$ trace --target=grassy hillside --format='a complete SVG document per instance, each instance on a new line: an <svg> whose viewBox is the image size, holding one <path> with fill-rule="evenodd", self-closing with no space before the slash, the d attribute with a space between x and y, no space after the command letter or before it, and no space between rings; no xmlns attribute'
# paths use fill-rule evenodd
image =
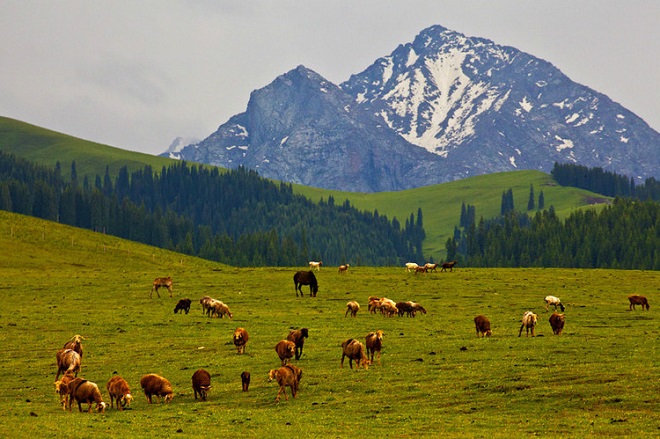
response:
<svg viewBox="0 0 660 439"><path fill-rule="evenodd" d="M85 175L95 176L96 174L103 176L107 165L112 176L116 175L121 167L127 166L130 171L142 168L147 164L151 165L157 170L172 163L170 159L125 150L84 140L8 118L0 116L0 149L5 152L14 154L19 157L23 157L41 164L54 167L57 161L61 162L63 175L69 175L71 162L75 160L78 174L81 179Z"/></svg>
<svg viewBox="0 0 660 439"><path fill-rule="evenodd" d="M516 208L526 210L530 185L533 184L536 198L543 190L546 208L552 205L559 216L564 217L574 210L588 205L598 195L580 189L557 186L549 175L539 171L519 171L479 176L453 182L403 191L369 194L335 191L295 185L293 190L315 201L332 195L338 204L347 199L359 209L372 211L377 210L390 218L397 217L402 224L421 207L427 237L424 243L424 254L437 260L444 260L445 244L448 237L452 236L454 227L459 224L462 202L476 207L477 218L491 218L500 214L502 192L512 188ZM0 116L0 149L48 165L54 165L58 159L63 165L63 172L68 172L71 160L76 159L78 175L104 175L106 163L110 165L110 172L114 175L120 167L126 165L132 170L150 163L156 170L171 163L170 159L127 151L74 138Z"/></svg>
<svg viewBox="0 0 660 439"><path fill-rule="evenodd" d="M445 256L445 241L453 235L454 226L459 226L462 203L475 206L477 218L489 219L500 215L502 193L511 188L514 195L514 202L516 209L526 211L530 190L530 183L534 188L535 200L543 190L546 209L552 205L561 219L577 208L592 206L593 199L602 199L606 198L581 189L558 186L549 174L538 171L518 171L478 176L452 182L397 192L366 194L332 191L306 187L299 187L298 191L313 200L333 196L338 204L348 198L357 208L372 211L376 209L390 218L395 216L403 223L412 213L417 214L417 208L422 207L424 225L427 235L424 245L424 254L441 261Z"/></svg>
<svg viewBox="0 0 660 439"><path fill-rule="evenodd" d="M3 268L4 309L0 314L0 332L4 349L0 362L0 436L7 437L190 437L216 437L229 434L235 437L410 437L525 437L532 435L555 437L651 437L659 435L660 403L657 397L660 328L656 311L660 273L635 271L535 269L458 269L452 272L416 276L400 268L352 268L343 276L328 266L318 273L320 290L317 298L295 298L291 276L299 267L284 268L236 269L52 223L0 212L0 264ZM115 370L130 383L136 400L126 412L109 409L105 414L62 411L54 392L55 352L75 333L85 336L82 376L98 383L106 400L105 384ZM272 347L293 328L310 328L302 359L293 362L304 370L298 397L275 404L277 385L266 381L268 370L281 365ZM340 369L341 343L345 338L361 338L377 328L385 332L381 363L366 370ZM369 295L416 301L427 307L427 315L388 318L366 312ZM145 373L160 373L171 381L176 393L172 404L148 404L139 387L139 378ZM551 334L543 299L546 294L559 295L567 306L565 332L561 337ZM208 294L229 304L235 319L211 319L202 315L197 299ZM207 402L195 401L190 383L193 372L201 367L211 372L213 385ZM174 279L174 297L148 298L152 278L170 274ZM518 337L520 315L527 309L539 313L538 337ZM493 323L492 338L476 338L472 318L483 312ZM231 341L232 331L240 325L251 334L245 355L238 355ZM628 311L627 294L644 292L651 302L651 311ZM181 296L194 299L190 314L173 314L174 305ZM363 306L356 318L344 317L346 301L355 299ZM248 393L241 392L240 372L250 371L253 379Z"/></svg>

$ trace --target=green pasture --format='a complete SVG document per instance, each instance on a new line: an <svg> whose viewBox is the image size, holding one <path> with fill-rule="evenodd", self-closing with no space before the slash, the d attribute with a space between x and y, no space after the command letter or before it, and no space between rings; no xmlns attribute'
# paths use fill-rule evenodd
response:
<svg viewBox="0 0 660 439"><path fill-rule="evenodd" d="M0 212L0 289L4 304L0 316L0 335L4 352L0 359L0 437L271 437L561 437L658 437L660 433L660 330L657 316L660 273L651 271L552 269L474 269L459 267L452 272L415 275L399 267L379 268L351 266L347 274L338 275L336 267L323 267L317 275L320 287L317 298L295 296L292 277L297 268L233 268L31 218ZM129 381L136 399L127 411L107 410L105 414L62 411L54 390L55 352L75 333L85 336L82 376L99 384L106 401L105 384L115 371ZM304 370L298 398L274 403L278 385L266 382L268 370L281 365L273 347L293 328L310 328L302 359L293 362ZM363 339L369 331L384 330L383 362L362 370L340 369L341 343L346 338ZM426 316L388 318L366 312L369 295L417 301L428 309ZM176 394L171 404L148 404L139 387L139 378L146 373L159 373L171 380ZM553 336L542 298L549 294L560 296L566 305L566 329L562 336ZM207 294L228 304L234 314L233 320L203 317L198 299ZM194 400L190 376L200 367L212 373L212 386L207 403ZM539 313L538 337L518 337L519 319L527 309ZM153 277L172 275L175 295L148 298ZM477 338L472 320L476 314L486 314L494 325L492 338ZM251 335L245 355L238 355L230 339L234 328L245 327ZM646 294L651 305L650 311L628 311L627 294ZM190 297L194 301L189 315L172 313L176 302L181 297ZM345 317L345 303L356 299L362 307L356 318ZM248 393L241 391L240 373L249 370L253 379Z"/></svg>

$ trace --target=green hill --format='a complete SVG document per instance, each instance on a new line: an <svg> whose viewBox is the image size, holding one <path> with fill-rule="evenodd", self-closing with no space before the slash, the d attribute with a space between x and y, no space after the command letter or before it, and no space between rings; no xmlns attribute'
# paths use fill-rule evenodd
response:
<svg viewBox="0 0 660 439"><path fill-rule="evenodd" d="M421 207L426 235L423 251L426 256L442 261L445 254L445 243L459 223L462 202L476 207L476 217L490 218L499 215L502 192L512 188L516 210L526 210L531 184L536 197L543 191L546 208L553 206L559 217L563 218L575 209L593 205L595 199L602 201L606 198L581 189L557 186L549 174L537 171L520 171L479 176L453 182L402 191L369 194L335 191L294 185L294 192L299 193L315 201L332 196L338 204L347 199L358 209L377 212L390 218L395 217L402 223ZM69 171L70 161L75 159L78 175L103 175L108 164L112 176L124 165L133 171L148 164L158 169L174 162L169 159L124 150L79 139L11 119L0 117L0 149L37 162L52 166L59 160L65 173Z"/></svg>

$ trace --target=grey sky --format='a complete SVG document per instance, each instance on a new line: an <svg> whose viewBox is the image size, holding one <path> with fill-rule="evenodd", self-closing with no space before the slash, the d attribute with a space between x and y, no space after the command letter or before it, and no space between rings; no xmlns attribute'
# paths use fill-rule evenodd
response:
<svg viewBox="0 0 660 439"><path fill-rule="evenodd" d="M0 114L79 137L122 148L156 154L164 151L176 136L205 138L230 117L245 110L250 92L269 84L275 77L302 64L338 84L404 43L410 42L423 29L435 23L470 36L488 38L499 44L512 46L552 63L572 79L605 94L644 119L652 127L660 130L660 37L660 0L368 0L364 1L324 0L168 0L148 1L0 0Z"/></svg>

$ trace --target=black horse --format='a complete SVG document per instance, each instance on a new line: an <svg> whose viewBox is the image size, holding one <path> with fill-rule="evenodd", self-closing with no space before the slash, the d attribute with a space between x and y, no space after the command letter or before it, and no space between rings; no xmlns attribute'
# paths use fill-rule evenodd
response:
<svg viewBox="0 0 660 439"><path fill-rule="evenodd" d="M296 292L296 296L298 297L298 291L300 291L300 296L303 297L302 285L310 285L310 297L316 297L318 290L318 283L316 278L312 271L299 271L295 273L293 278Z"/></svg>

